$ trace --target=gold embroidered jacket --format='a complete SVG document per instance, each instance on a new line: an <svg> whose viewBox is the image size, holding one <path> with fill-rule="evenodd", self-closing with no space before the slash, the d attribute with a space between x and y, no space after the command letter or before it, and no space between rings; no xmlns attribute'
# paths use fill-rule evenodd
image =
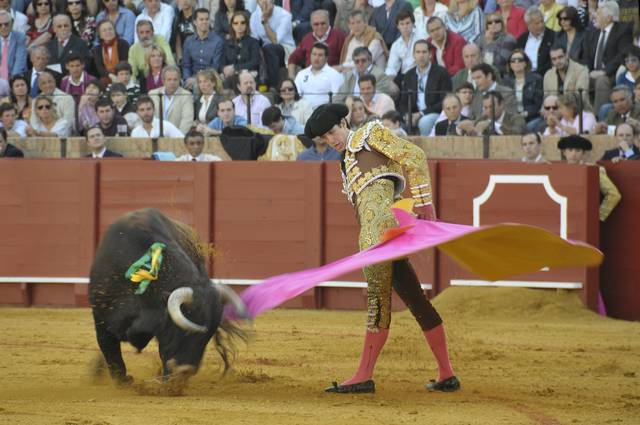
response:
<svg viewBox="0 0 640 425"><path fill-rule="evenodd" d="M599 174L600 190L603 196L603 198L599 210L599 217L601 221L605 221L610 214L621 199L621 194L615 185L608 176L604 167L599 166Z"/></svg>
<svg viewBox="0 0 640 425"><path fill-rule="evenodd" d="M405 180L402 169L405 168L409 181L412 195L416 202L415 206L424 206L432 203L431 185L429 172L424 151L414 144L399 137L384 127L380 121L372 121L356 131L349 134L345 153L343 179L343 190L351 203L355 204L355 197L365 188L374 181L381 178L389 178L395 182L395 196L399 198L405 187ZM361 159L358 154L367 151L375 152L387 159L382 161L370 160L365 155Z"/></svg>

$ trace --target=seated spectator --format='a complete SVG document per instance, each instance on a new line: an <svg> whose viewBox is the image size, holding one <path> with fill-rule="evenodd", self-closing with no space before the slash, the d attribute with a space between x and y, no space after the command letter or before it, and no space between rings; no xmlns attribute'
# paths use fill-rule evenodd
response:
<svg viewBox="0 0 640 425"><path fill-rule="evenodd" d="M219 2L219 7L214 16L214 25L213 30L219 35L226 39L232 26L232 19L236 12L246 12L246 9L244 5L244 0L224 0ZM247 27L248 29L248 22Z"/></svg>
<svg viewBox="0 0 640 425"><path fill-rule="evenodd" d="M148 95L143 95L138 99L137 106L137 112L142 123L133 129L131 133L131 137L143 137L147 138L166 137L177 137L181 138L185 136L181 131L168 120L163 120L163 135L160 134L160 120L154 116L154 102Z"/></svg>
<svg viewBox="0 0 640 425"><path fill-rule="evenodd" d="M399 34L396 24L396 18L400 12L412 13L413 11L411 6L406 0L394 0L386 3L374 8L373 13L369 21L371 25L382 36L387 48L390 48L393 42L398 38Z"/></svg>
<svg viewBox="0 0 640 425"><path fill-rule="evenodd" d="M105 84L109 84L116 81L116 67L120 61L124 61L128 58L129 48L129 44L126 40L119 38L114 25L110 20L104 20L99 23L97 27L97 44L92 50L92 54L98 78Z"/></svg>
<svg viewBox="0 0 640 425"><path fill-rule="evenodd" d="M238 76L238 82L237 87L240 94L233 99L236 114L241 117L247 119L247 125L253 125L261 128L261 119L263 111L271 105L268 99L260 93L256 93L256 84L255 79L251 73L247 71L242 71Z"/></svg>
<svg viewBox="0 0 640 425"><path fill-rule="evenodd" d="M379 33L372 27L368 25L364 13L360 10L354 10L349 17L349 26L350 32L345 39L340 56L341 71L347 72L357 66L354 62L356 49L360 47L366 47L371 55L372 61L378 68L384 70L386 66L388 55L385 41Z"/></svg>
<svg viewBox="0 0 640 425"><path fill-rule="evenodd" d="M96 20L99 23L106 20L111 21L114 25L118 38L124 40L131 46L135 41L136 18L133 12L127 8L123 6L122 0L100 0L103 8L97 15ZM126 57L122 57L121 60L126 59Z"/></svg>
<svg viewBox="0 0 640 425"><path fill-rule="evenodd" d="M358 80L365 75L373 75L376 79L378 91L386 94L395 99L398 97L399 90L391 77L385 74L384 68L379 67L373 63L373 57L370 51L365 47L359 47L353 51L353 61L355 66L352 70L345 73L345 78L343 83L339 89L337 94L334 98L334 103L344 103L348 96L360 96Z"/></svg>
<svg viewBox="0 0 640 425"><path fill-rule="evenodd" d="M280 68L285 65L285 60L295 48L295 43L292 33L292 24L291 13L285 11L282 7L274 5L274 0L258 0L258 7L252 14L250 18L250 24L251 34L261 42L266 65L267 77L267 84L271 87L278 87L280 83Z"/></svg>
<svg viewBox="0 0 640 425"><path fill-rule="evenodd" d="M427 40L431 54L431 63L439 65L448 70L450 76L454 76L458 71L465 67L462 57L462 50L466 43L465 39L459 35L446 29L443 21L438 17L431 17L427 24L427 30L429 37Z"/></svg>
<svg viewBox="0 0 640 425"><path fill-rule="evenodd" d="M564 93L578 93L581 89L583 94L582 101L585 109L590 109L591 107L589 100L589 75L588 68L570 59L566 54L565 48L560 45L553 45L550 50L550 59L553 66L544 74L543 85L543 90L545 94L549 94L560 95Z"/></svg>
<svg viewBox="0 0 640 425"><path fill-rule="evenodd" d="M194 11L195 19L196 33L188 37L184 45L182 63L182 68L184 76L186 89L191 90L195 82L195 76L198 71L205 69L212 69L217 70L220 68L223 49L223 39L215 33L209 30L209 11L201 8Z"/></svg>
<svg viewBox="0 0 640 425"><path fill-rule="evenodd" d="M339 92L343 83L344 79L343 75L331 67L326 63L329 51L327 45L323 43L317 43L312 47L311 58L311 65L298 73L295 79L295 84L299 91L301 97L307 101L314 109L318 106L330 102L330 93L335 94Z"/></svg>
<svg viewBox="0 0 640 425"><path fill-rule="evenodd" d="M291 79L295 79L296 73L298 67L303 68L310 66L311 56L311 49L315 43L321 42L327 45L329 49L329 54L327 60L328 66L335 66L340 65L340 55L346 36L342 31L337 28L330 26L329 12L325 10L320 9L313 11L310 17L312 32L306 34L298 46L290 55L288 61L288 74Z"/></svg>
<svg viewBox="0 0 640 425"><path fill-rule="evenodd" d="M561 30L556 36L554 45L562 46L570 59L575 62L579 61L583 54L582 50L584 37L586 33L582 24L576 8L571 6L564 7L557 15Z"/></svg>
<svg viewBox="0 0 640 425"><path fill-rule="evenodd" d="M100 98L95 104L95 108L98 119L98 125L106 137L128 137L130 133L127 121L120 115L115 113L115 109L111 100L106 98Z"/></svg>
<svg viewBox="0 0 640 425"><path fill-rule="evenodd" d="M415 65L413 57L413 46L419 38L417 29L414 24L414 15L410 13L400 12L396 18L396 25L399 31L400 35L393 43L389 52L389 57L385 71L385 74L394 79L397 84L401 84L402 75ZM415 10L422 10L419 6Z"/></svg>
<svg viewBox="0 0 640 425"><path fill-rule="evenodd" d="M632 34L625 23L618 22L619 14L619 4L614 1L603 1L598 4L595 23L596 27L585 34L582 62L589 68L591 85L594 89L594 110L599 111L601 106L607 103L610 89L612 84L615 80L615 74L622 63L624 51L632 44Z"/></svg>
<svg viewBox="0 0 640 425"><path fill-rule="evenodd" d="M159 0L144 0L144 7L141 12L136 18L136 27L140 21L144 20L152 22L155 33L163 37L165 41L170 41L172 36L173 24L175 13L173 6L163 3ZM138 43L138 34L136 34L134 42Z"/></svg>
<svg viewBox="0 0 640 425"><path fill-rule="evenodd" d="M260 59L261 55L259 41L249 35L249 14L245 11L235 11L231 20L231 25L228 36L224 41L221 62L221 67L224 78L230 81L236 74L242 70L248 70L258 74L260 70Z"/></svg>
<svg viewBox="0 0 640 425"><path fill-rule="evenodd" d="M559 22L558 14L564 9L563 5L559 4L554 0L540 0L539 10L543 13L545 25L546 27L555 32L561 31L561 26Z"/></svg>
<svg viewBox="0 0 640 425"><path fill-rule="evenodd" d="M633 98L634 96L632 91L627 85L620 85L613 88L610 95L610 99L613 106L608 112L603 122L598 122L595 126L594 130L595 134L612 134L616 126L622 123L628 123L633 126L640 126L640 104L633 104Z"/></svg>
<svg viewBox="0 0 640 425"><path fill-rule="evenodd" d="M85 93L80 98L78 106L78 124L74 127L82 134L89 128L99 123L99 118L96 112L95 106L101 95L102 90L99 82L93 80L86 87Z"/></svg>
<svg viewBox="0 0 640 425"><path fill-rule="evenodd" d="M476 65L482 63L482 53L477 44L469 43L462 48L462 56L464 67L455 74L452 80L453 89L456 90L464 83L473 83L473 80L471 76L471 69ZM499 75L499 73L496 69L495 75Z"/></svg>
<svg viewBox="0 0 640 425"><path fill-rule="evenodd" d="M395 110L395 106L392 98L384 93L380 93L376 91L376 78L372 75L366 75L361 77L358 82L360 90L360 95L367 109L372 113L381 118L386 112Z"/></svg>
<svg viewBox="0 0 640 425"><path fill-rule="evenodd" d="M541 118L543 119L543 123L536 129L542 131L544 136L555 135L560 135L561 130L558 126L562 117L559 110L558 97L554 95L550 95L545 97L541 111Z"/></svg>
<svg viewBox="0 0 640 425"><path fill-rule="evenodd" d="M197 130L207 135L220 135L223 129L227 127L238 126L247 126L247 120L239 115L236 115L234 102L230 100L222 98L218 100L217 107L217 117L210 121L207 126L200 124L198 125Z"/></svg>
<svg viewBox="0 0 640 425"><path fill-rule="evenodd" d="M404 75L402 96L400 102L400 108L403 113L411 113L412 127L418 127L421 135L428 136L431 132L432 128L441 112L442 108L442 101L446 93L452 91L451 79L446 69L436 64L430 62L429 43L425 40L418 40L414 45L414 59L417 67L412 68Z"/></svg>
<svg viewBox="0 0 640 425"><path fill-rule="evenodd" d="M75 113L76 105L74 99L70 96L56 87L56 82L52 73L48 71L42 71L38 79L41 94L47 97L50 102L52 102L55 108L55 116L63 118L66 123L70 128L71 131L75 122ZM36 114L32 113L30 117L32 127L35 125Z"/></svg>
<svg viewBox="0 0 640 425"><path fill-rule="evenodd" d="M285 116L290 116L296 119L296 121L302 125L306 124L307 119L311 116L313 109L309 103L300 97L295 82L291 79L286 79L281 82L279 89L279 95L277 99L277 105Z"/></svg>
<svg viewBox="0 0 640 425"><path fill-rule="evenodd" d="M472 102L471 107L472 113L474 117L480 117L483 113L483 103L484 95L490 91L499 91L504 100L506 109L511 112L517 110L516 100L514 92L511 88L496 83L495 72L491 66L483 63L472 67L472 77L474 81L476 90Z"/></svg>
<svg viewBox="0 0 640 425"><path fill-rule="evenodd" d="M522 49L516 49L511 54L509 58L509 67L508 76L503 79L503 85L512 89L515 94L517 113L523 117L527 123L538 118L543 99L541 95L542 91L543 83L541 76L531 71L531 62Z"/></svg>
<svg viewBox="0 0 640 425"><path fill-rule="evenodd" d="M146 60L148 72L144 77L140 77L141 88L144 93L150 93L151 91L164 86L163 77L163 69L168 65L164 50L157 46L151 45L146 52Z"/></svg>
<svg viewBox="0 0 640 425"><path fill-rule="evenodd" d="M470 120L459 123L458 127L463 135L477 136L482 135L514 135L523 134L526 130L526 125L524 119L519 115L510 110L506 109L506 104L501 93L497 91L489 91L483 95L483 109L482 116L473 123Z"/></svg>
<svg viewBox="0 0 640 425"><path fill-rule="evenodd" d="M197 0L177 0L177 12L174 17L172 33L172 39L168 40L172 48L175 52L179 64L183 59L184 45L187 39L192 35L196 33L195 18L195 9L197 6ZM207 25L208 29L211 25Z"/></svg>
<svg viewBox="0 0 640 425"><path fill-rule="evenodd" d="M435 0L419 0L418 3L413 12L415 22L416 34L419 39L426 39L428 36L426 29L428 19L435 15L444 21L449 9L445 4ZM413 52L411 48L409 52Z"/></svg>
<svg viewBox="0 0 640 425"><path fill-rule="evenodd" d="M30 48L30 60L33 67L24 75L28 78L30 90L29 95L34 99L40 92L38 79L40 74L44 71L50 72L54 77L57 85L61 81L62 77L61 73L53 71L48 67L50 55L48 50L43 46Z"/></svg>
<svg viewBox="0 0 640 425"><path fill-rule="evenodd" d="M31 48L39 46L44 46L54 37L53 24L53 0L36 0L32 3L35 10L33 14L29 16L28 21L29 29L26 34L28 41L28 47Z"/></svg>
<svg viewBox="0 0 640 425"><path fill-rule="evenodd" d="M0 128L3 128L8 137L12 137L27 138L27 125L25 121L17 118L17 113L15 105L8 103L2 103L0 106Z"/></svg>
<svg viewBox="0 0 640 425"><path fill-rule="evenodd" d="M292 116L284 116L277 106L271 106L265 110L262 115L262 122L263 126L271 130L276 135L282 134L289 135L295 135L304 134L304 129Z"/></svg>
<svg viewBox="0 0 640 425"><path fill-rule="evenodd" d="M302 152L297 156L296 161L340 161L342 158L341 154L331 147L325 142L324 138L313 138L313 145Z"/></svg>
<svg viewBox="0 0 640 425"><path fill-rule="evenodd" d="M29 122L31 111L32 98L29 95L29 84L27 78L18 74L10 80L11 93L10 97L5 99L7 101L15 106L17 115L17 119L24 120L25 122Z"/></svg>
<svg viewBox="0 0 640 425"><path fill-rule="evenodd" d="M437 122L432 131L431 136L455 136L460 135L463 133L457 129L460 122L471 119L470 118L462 114L462 103L456 94L447 94L443 100L442 105L442 110L445 115L446 119Z"/></svg>
<svg viewBox="0 0 640 425"><path fill-rule="evenodd" d="M34 101L34 112L31 117L31 126L26 130L29 137L68 137L71 135L72 127L71 123L65 118L59 118L58 113L51 98L41 93Z"/></svg>
<svg viewBox="0 0 640 425"><path fill-rule="evenodd" d="M92 158L97 159L110 157L117 158L122 157L122 154L107 149L105 145L105 137L101 128L101 127L96 125L87 129L85 136L88 148L92 152L86 155L87 158Z"/></svg>
<svg viewBox="0 0 640 425"><path fill-rule="evenodd" d="M616 85L628 85L632 90L636 82L640 81L640 47L633 45L628 47L626 54L624 56L624 61L625 71L618 76L616 80Z"/></svg>
<svg viewBox="0 0 640 425"><path fill-rule="evenodd" d="M65 13L71 18L72 28L72 33L85 41L88 49L91 49L94 43L94 38L96 34L96 22L95 15L91 15L87 10L87 5L85 0L65 0L66 4L66 9Z"/></svg>
<svg viewBox="0 0 640 425"><path fill-rule="evenodd" d="M164 53L166 63L171 65L176 64L168 42L160 35L155 35L153 25L150 21L144 20L136 21L136 36L138 41L130 47L129 52L128 61L131 66L133 79L137 79L141 76L146 76L148 73L147 50L152 46L156 46L161 49ZM139 86L144 87L142 83Z"/></svg>
<svg viewBox="0 0 640 425"><path fill-rule="evenodd" d="M135 104L137 100L141 93L140 87L136 80L132 78L132 70L131 66L128 62L124 61L120 61L116 66L115 70L116 80L114 83L120 83L125 87L128 99L132 104Z"/></svg>
<svg viewBox="0 0 640 425"><path fill-rule="evenodd" d="M176 158L176 161L203 162L221 161L221 158L216 155L203 153L204 147L204 134L194 129L190 129L187 133L184 138L185 147L188 153Z"/></svg>
<svg viewBox="0 0 640 425"><path fill-rule="evenodd" d="M27 53L26 36L18 31L13 30L13 19L10 13L4 10L0 10L0 37L3 53L0 58L0 78L8 82L13 76L24 74L27 70ZM8 43L8 45L5 50L5 43Z"/></svg>
<svg viewBox="0 0 640 425"><path fill-rule="evenodd" d="M83 56L73 55L68 56L65 66L68 75L61 80L60 89L74 98L76 105L80 103L80 98L84 93L90 82L95 80L95 77L85 71L85 65Z"/></svg>
<svg viewBox="0 0 640 425"><path fill-rule="evenodd" d="M351 130L354 131L358 129L375 117L371 112L367 110L362 99L358 97L351 98L351 101L349 107L350 112L347 117L347 121Z"/></svg>
<svg viewBox="0 0 640 425"><path fill-rule="evenodd" d="M125 119L130 130L140 124L135 104L128 100L127 90L124 84L120 83L115 83L111 85L110 98L113 103L114 112Z"/></svg>
<svg viewBox="0 0 640 425"><path fill-rule="evenodd" d="M459 0L450 3L448 12L444 18L444 22L447 29L460 35L469 43L474 42L482 35L484 14L478 5L477 0Z"/></svg>
<svg viewBox="0 0 640 425"><path fill-rule="evenodd" d="M275 2L278 6L282 6L285 11L291 13L292 27L292 33L295 41L295 45L299 45L304 37L311 32L312 28L310 21L311 14L316 9L324 9L320 3L333 3L332 0L319 1L317 0L291 0L287 1L277 0Z"/></svg>
<svg viewBox="0 0 640 425"><path fill-rule="evenodd" d="M580 129L580 121L578 105L579 95L572 93L566 93L558 97L558 101L559 111L561 118L558 122L553 123L558 130L557 134L564 136L585 133L589 133L593 132L596 122L595 117L592 112L582 111L582 129ZM552 122L556 120L555 115L549 115L547 120ZM549 121L547 126L551 127Z"/></svg>
<svg viewBox="0 0 640 425"><path fill-rule="evenodd" d="M4 128L0 127L0 158L6 158L11 157L15 158L20 157L25 157L22 151L11 144L7 142L8 136L7 138L7 133Z"/></svg>
<svg viewBox="0 0 640 425"><path fill-rule="evenodd" d="M550 164L550 162L546 159L542 153L542 139L538 133L532 132L534 133L528 133L523 136L521 141L521 145L524 155L521 159L521 162L533 164Z"/></svg>
<svg viewBox="0 0 640 425"><path fill-rule="evenodd" d="M346 33L350 32L349 23L349 19L352 12L357 10L363 12L364 23L368 22L373 12L373 8L367 0L335 0L334 2L336 6L336 12L334 24L335 27Z"/></svg>
<svg viewBox="0 0 640 425"><path fill-rule="evenodd" d="M222 83L217 73L211 69L206 69L198 72L196 76L197 83L200 96L196 99L194 104L195 124L201 123L206 124L212 120L217 116L217 100L222 89Z"/></svg>
<svg viewBox="0 0 640 425"><path fill-rule="evenodd" d="M522 34L517 38L516 47L525 51L525 52L532 62L531 69L542 77L551 66L549 55L550 49L554 42L555 37L555 33L551 30L545 27L543 13L536 7L532 5L526 12L524 17L528 31Z"/></svg>
<svg viewBox="0 0 640 425"><path fill-rule="evenodd" d="M526 32L527 28L524 17L525 13L525 10L514 5L512 0L498 0L498 11L506 22L505 29L507 33L511 35L516 39Z"/></svg>
<svg viewBox="0 0 640 425"><path fill-rule="evenodd" d="M618 146L613 149L605 151L601 159L602 161L611 160L618 163L619 161L629 159L640 154L640 149L634 142L638 135L638 128L626 123L621 123L615 127L615 136Z"/></svg>
<svg viewBox="0 0 640 425"><path fill-rule="evenodd" d="M461 103L461 114L471 119L475 118L471 109L471 106L475 92L473 84L469 82L465 82L456 89L455 93L458 97Z"/></svg>
<svg viewBox="0 0 640 425"><path fill-rule="evenodd" d="M558 149L561 150L562 156L566 161L567 164L587 164L586 160L588 152L592 150L592 143L587 139L577 135L565 136L558 141ZM621 199L621 195L617 188L607 175L606 170L600 166L599 169L599 183L602 200L599 210L599 215L600 221L604 222L608 217Z"/></svg>
<svg viewBox="0 0 640 425"><path fill-rule="evenodd" d="M400 137L406 137L408 136L406 132L402 127L403 122L402 119L402 115L398 111L394 110L386 113L382 115L381 120L383 123L383 125Z"/></svg>
<svg viewBox="0 0 640 425"><path fill-rule="evenodd" d="M25 14L18 10L12 8L12 0L0 0L0 11L5 11L9 13L12 19L12 30L21 33L26 36L26 34L29 30L28 18ZM25 46L29 40L28 36L25 42Z"/></svg>
<svg viewBox="0 0 640 425"><path fill-rule="evenodd" d="M71 32L71 19L66 15L56 15L53 20L53 26L55 34L55 38L51 39L46 45L50 56L50 61L48 66L56 71L66 75L67 73L66 69L63 69L70 56L76 56L82 58L83 62L90 68L91 55L87 43Z"/></svg>
<svg viewBox="0 0 640 425"><path fill-rule="evenodd" d="M174 65L169 65L163 68L162 73L163 87L152 90L148 94L153 100L157 118L163 116L163 120L168 120L184 134L186 134L192 126L194 118L194 101L191 93L180 86L181 77L179 68ZM159 102L162 96L162 103Z"/></svg>
<svg viewBox="0 0 640 425"><path fill-rule="evenodd" d="M515 47L516 41L512 35L506 32L502 15L498 11L487 16L485 23L485 31L478 41L478 46L482 52L483 62L492 65L498 69L501 74L508 73L508 58Z"/></svg>

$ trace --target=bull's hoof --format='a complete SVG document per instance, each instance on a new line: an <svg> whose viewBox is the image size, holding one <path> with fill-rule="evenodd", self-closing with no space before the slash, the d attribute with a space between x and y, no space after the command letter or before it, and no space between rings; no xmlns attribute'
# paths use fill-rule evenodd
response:
<svg viewBox="0 0 640 425"><path fill-rule="evenodd" d="M457 392L460 388L460 382L456 376L451 376L451 377L439 382L433 380L426 385L427 391L451 392Z"/></svg>
<svg viewBox="0 0 640 425"><path fill-rule="evenodd" d="M375 393L375 384L373 380L367 380L367 381L359 383L342 385L338 385L337 382L333 382L331 386L325 389L325 392L330 393Z"/></svg>
<svg viewBox="0 0 640 425"><path fill-rule="evenodd" d="M129 375L125 375L117 378L116 383L119 386L126 386L131 385L134 381L133 377Z"/></svg>

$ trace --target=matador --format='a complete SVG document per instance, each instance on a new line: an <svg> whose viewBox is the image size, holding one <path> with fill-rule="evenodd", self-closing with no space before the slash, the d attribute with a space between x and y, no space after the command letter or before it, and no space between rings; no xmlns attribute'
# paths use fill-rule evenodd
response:
<svg viewBox="0 0 640 425"><path fill-rule="evenodd" d="M405 187L405 172L408 179L418 218L432 220L436 218L432 197L430 178L425 154L419 147L397 136L382 125L380 121L372 121L356 131L351 131L345 118L348 113L347 107L341 104L326 104L315 109L305 126L305 135L310 138L321 138L344 156L342 164L343 190L354 207L360 227L359 248L364 250L378 243L386 230L398 226L390 207L399 198ZM335 382L324 391L335 393L375 393L375 384L372 378L377 358L388 337L391 318L391 292L392 286L407 306L423 331L424 336L437 361L439 376L427 384L427 390L449 392L460 390L460 383L451 366L442 319L424 294L417 276L408 259L406 258L365 267L364 272L367 283L367 321L364 345L358 369L351 378L339 384Z"/></svg>

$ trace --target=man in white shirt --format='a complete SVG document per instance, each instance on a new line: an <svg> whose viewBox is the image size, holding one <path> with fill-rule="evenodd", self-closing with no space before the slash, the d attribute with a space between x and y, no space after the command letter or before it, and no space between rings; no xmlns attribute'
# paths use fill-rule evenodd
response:
<svg viewBox="0 0 640 425"><path fill-rule="evenodd" d="M221 158L215 155L203 153L204 145L204 135L200 132L192 128L185 136L184 140L185 148L187 149L188 153L176 158L176 161L204 162L221 161Z"/></svg>
<svg viewBox="0 0 640 425"><path fill-rule="evenodd" d="M172 30L175 13L173 7L158 0L144 0L144 4L145 6L140 14L136 18L136 26L139 21L143 20L152 21L155 34L160 35L167 41L171 40ZM134 42L139 42L137 31L134 38Z"/></svg>
<svg viewBox="0 0 640 425"><path fill-rule="evenodd" d="M250 23L251 35L262 42L267 70L268 85L272 87L278 87L280 83L280 67L284 66L289 55L295 48L295 43L292 32L292 19L291 14L279 6L275 6L273 0L258 0L258 8L251 14Z"/></svg>
<svg viewBox="0 0 640 425"><path fill-rule="evenodd" d="M315 43L312 48L311 53L311 65L298 73L295 79L296 86L301 97L303 98L314 108L322 104L329 103L329 91L334 95L339 92L341 86L344 80L343 75L328 65L327 60L329 49L327 45L323 43Z"/></svg>
<svg viewBox="0 0 640 425"><path fill-rule="evenodd" d="M154 102L149 96L143 95L138 99L137 106L137 111L142 124L134 128L131 134L131 137L157 138L158 137L170 137L181 138L185 135L169 121L164 119L163 124L163 135L160 134L160 120L154 117Z"/></svg>
<svg viewBox="0 0 640 425"><path fill-rule="evenodd" d="M382 117L386 112L395 110L395 105L391 97L383 93L376 93L376 77L370 74L362 77L359 80L360 95L367 109L379 117Z"/></svg>
<svg viewBox="0 0 640 425"><path fill-rule="evenodd" d="M0 106L0 127L3 127L7 133L9 137L14 137L27 138L27 125L25 121L17 119L17 113L15 105L8 103L2 103Z"/></svg>
<svg viewBox="0 0 640 425"><path fill-rule="evenodd" d="M398 14L396 21L396 25L401 35L393 43L391 47L385 73L393 78L400 77L410 69L415 66L415 61L413 57L413 46L418 37L415 28L415 19L413 14L403 11Z"/></svg>
<svg viewBox="0 0 640 425"><path fill-rule="evenodd" d="M261 117L265 109L271 105L270 101L260 93L256 93L256 84L255 79L249 71L244 70L239 74L237 87L241 94L233 99L236 115L247 119L247 125L252 125L258 127L263 127ZM250 115L246 114L250 108Z"/></svg>

